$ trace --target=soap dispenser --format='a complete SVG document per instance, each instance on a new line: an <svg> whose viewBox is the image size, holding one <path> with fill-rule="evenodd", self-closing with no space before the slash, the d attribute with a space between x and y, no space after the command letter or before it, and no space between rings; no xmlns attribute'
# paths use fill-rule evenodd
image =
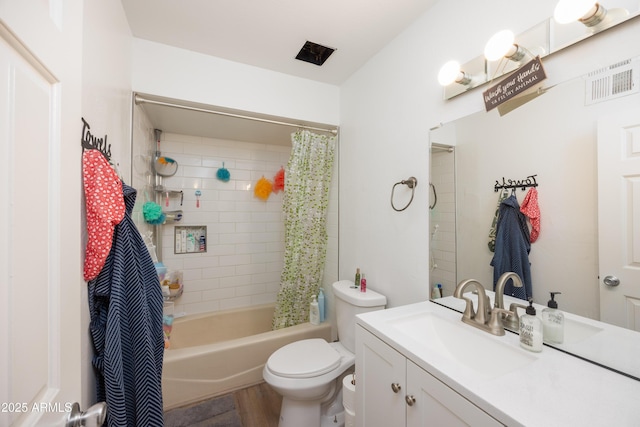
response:
<svg viewBox="0 0 640 427"><path fill-rule="evenodd" d="M529 305L526 309L526 314L520 317L520 346L530 351L537 352L542 351L543 341L543 331L542 322L536 316L536 310L533 306L533 299L529 297Z"/></svg>
<svg viewBox="0 0 640 427"><path fill-rule="evenodd" d="M564 336L564 314L558 309L558 305L555 299L555 295L562 293L560 292L550 292L551 299L548 302L548 307L542 310L543 337L545 342L561 344L563 342Z"/></svg>

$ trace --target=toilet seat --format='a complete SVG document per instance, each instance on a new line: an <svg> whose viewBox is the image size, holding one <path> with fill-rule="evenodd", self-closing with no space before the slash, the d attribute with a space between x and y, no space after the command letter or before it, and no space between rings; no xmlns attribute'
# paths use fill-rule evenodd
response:
<svg viewBox="0 0 640 427"><path fill-rule="evenodd" d="M340 365L341 359L341 355L328 343L323 339L308 339L295 342L286 345L274 352L269 358L267 362L267 367L273 374L287 378L308 378L322 375L335 369Z"/></svg>

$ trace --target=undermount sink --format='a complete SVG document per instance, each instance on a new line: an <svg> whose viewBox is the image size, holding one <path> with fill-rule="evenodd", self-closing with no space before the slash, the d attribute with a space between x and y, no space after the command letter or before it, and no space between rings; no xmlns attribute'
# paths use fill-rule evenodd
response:
<svg viewBox="0 0 640 427"><path fill-rule="evenodd" d="M456 362L474 371L476 375L485 378L494 378L521 368L535 361L537 357L507 343L500 342L500 337L496 337L465 324L461 320L455 321L443 318L432 312L425 312L391 320L388 322L400 333L430 348L430 350L439 352L445 358Z"/></svg>

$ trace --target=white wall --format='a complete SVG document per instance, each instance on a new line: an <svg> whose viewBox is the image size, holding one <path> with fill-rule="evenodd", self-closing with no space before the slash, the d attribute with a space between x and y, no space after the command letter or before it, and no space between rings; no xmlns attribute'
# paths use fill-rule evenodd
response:
<svg viewBox="0 0 640 427"><path fill-rule="evenodd" d="M474 1L462 0L453 2L441 0L341 86L341 177L350 183L341 187L340 202L340 277L351 278L356 267L361 267L367 274L370 287L387 295L391 307L429 298L429 278L428 147L429 128L484 109L480 88L448 101L442 101L442 88L437 85L437 71L447 60L455 58L463 63L482 54L485 41L498 30L509 27L517 34L551 16L556 2L549 0L532 3L507 0ZM543 59L550 85L636 55L640 50L640 45L628 41L640 38L640 28L636 19L619 30L610 30L591 39ZM414 203L402 213L392 211L389 200L392 184L410 176L416 176L419 182Z"/></svg>
<svg viewBox="0 0 640 427"><path fill-rule="evenodd" d="M185 50L140 39L134 39L133 50L133 91L183 100L300 120L335 125L339 123L339 87L295 77Z"/></svg>
<svg viewBox="0 0 640 427"><path fill-rule="evenodd" d="M118 165L125 182L130 182L130 157L131 75L131 34L120 2L99 2L85 1L83 12L84 17L82 71L82 117L90 124L92 133L97 137L108 136L107 140L111 145L112 161ZM87 409L95 400L95 379L91 362L93 349L88 330L89 324L88 299L87 287L82 287L83 318L80 323L83 331L83 353L82 380L84 388L81 407ZM82 254L86 239L86 229L83 212L83 231ZM83 124L78 117L78 139L76 143L80 144L80 132Z"/></svg>

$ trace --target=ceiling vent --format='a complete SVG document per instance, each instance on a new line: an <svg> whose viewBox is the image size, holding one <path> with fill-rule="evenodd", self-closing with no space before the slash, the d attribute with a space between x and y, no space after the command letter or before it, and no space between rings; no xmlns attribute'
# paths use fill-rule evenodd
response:
<svg viewBox="0 0 640 427"><path fill-rule="evenodd" d="M586 100L585 104L589 105L608 100L636 93L640 90L640 60L636 59L630 59L599 69L588 74L586 81Z"/></svg>
<svg viewBox="0 0 640 427"><path fill-rule="evenodd" d="M313 42L307 41L296 56L296 59L314 64L320 66L324 64L324 63L329 57L336 49L327 47Z"/></svg>

